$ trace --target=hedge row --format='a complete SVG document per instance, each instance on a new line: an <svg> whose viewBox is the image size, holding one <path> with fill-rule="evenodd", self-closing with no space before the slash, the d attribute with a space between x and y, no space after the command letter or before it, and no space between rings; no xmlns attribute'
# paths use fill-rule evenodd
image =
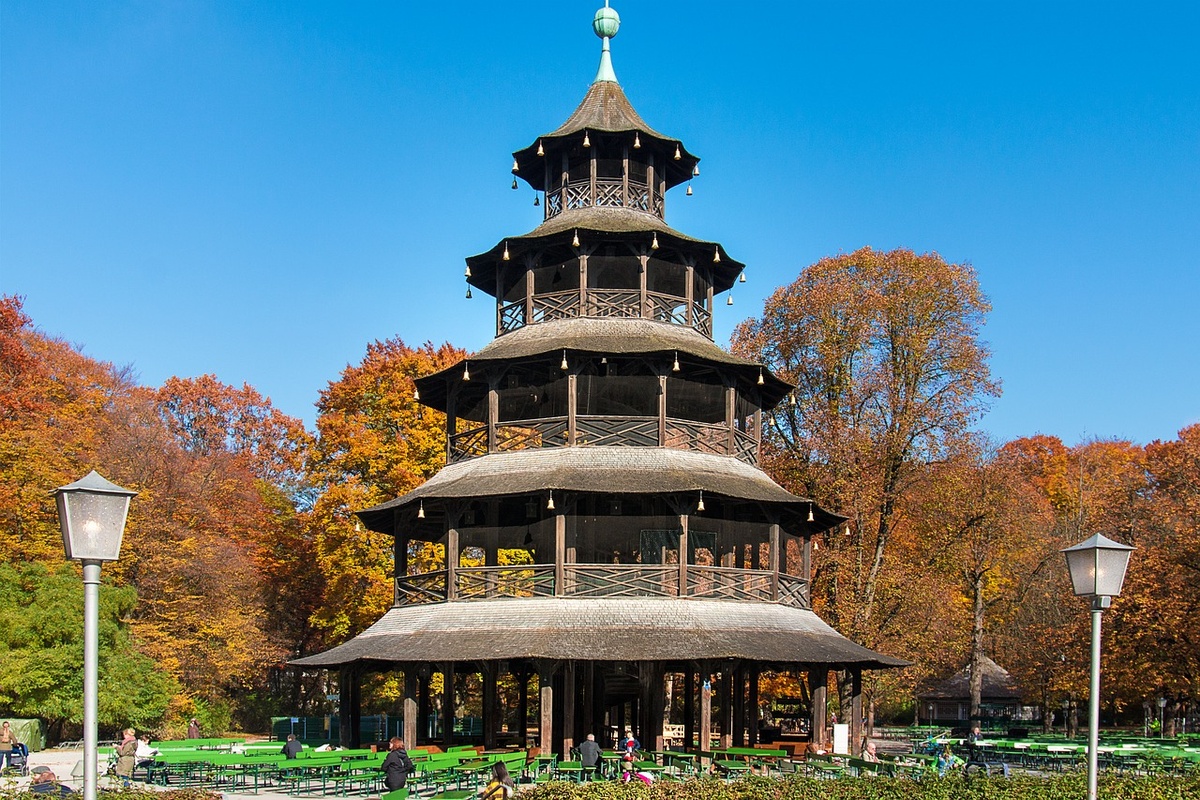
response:
<svg viewBox="0 0 1200 800"><path fill-rule="evenodd" d="M665 782L655 784L602 782L575 784L556 782L530 788L519 793L520 800L1078 800L1086 797L1086 775L1074 773L1047 777L1017 776L927 778L919 781L878 777L823 779L796 777L780 779L753 777L729 783L713 779L695 780L681 783ZM1165 777L1101 776L1098 793L1105 800L1195 800L1200 797L1200 776Z"/></svg>

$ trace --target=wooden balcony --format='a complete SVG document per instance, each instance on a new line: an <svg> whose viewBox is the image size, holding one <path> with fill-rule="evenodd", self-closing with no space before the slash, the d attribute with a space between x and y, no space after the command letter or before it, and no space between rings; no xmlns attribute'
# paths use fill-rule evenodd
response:
<svg viewBox="0 0 1200 800"><path fill-rule="evenodd" d="M683 571L678 564L567 564L561 565L562 581L556 581L556 565L544 564L456 568L452 591L447 591L447 569L400 577L395 581L395 606L405 606L452 601L463 602L509 598L558 597L588 598L637 597L675 597L742 602L775 603L803 609L810 609L809 582L801 578L771 571L723 567L688 565ZM686 577L685 591L680 591L680 572Z"/></svg>
<svg viewBox="0 0 1200 800"><path fill-rule="evenodd" d="M735 457L751 466L757 466L759 442L752 434L726 425L671 418L661 419L657 417L576 415L572 426L570 416L561 416L496 423L495 448L489 451L488 425L482 425L459 431L449 437L448 462L453 463L490 453L567 446L606 446L661 447Z"/></svg>
<svg viewBox="0 0 1200 800"><path fill-rule="evenodd" d="M509 333L527 325L572 318L638 318L691 327L710 338L712 334L712 312L698 301L689 304L687 298L650 291L642 292L636 289L586 289L534 294L528 301L524 298L499 305L497 317L497 335Z"/></svg>
<svg viewBox="0 0 1200 800"><path fill-rule="evenodd" d="M664 214L663 197L657 190L635 180L596 177L593 181L590 177L570 181L555 190L545 193L545 219L550 219L566 210L597 207L630 208L650 213L662 218Z"/></svg>

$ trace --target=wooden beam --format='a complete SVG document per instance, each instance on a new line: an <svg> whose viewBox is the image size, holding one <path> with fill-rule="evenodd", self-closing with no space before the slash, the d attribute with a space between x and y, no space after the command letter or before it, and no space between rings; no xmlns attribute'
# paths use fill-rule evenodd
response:
<svg viewBox="0 0 1200 800"><path fill-rule="evenodd" d="M403 698L403 738L406 748L417 747L418 718L418 678L415 664L407 664L404 669Z"/></svg>
<svg viewBox="0 0 1200 800"><path fill-rule="evenodd" d="M685 513L679 515L681 531L679 540L678 561L678 581L677 594L682 597L688 595L688 560L690 547L689 540L689 515Z"/></svg>
<svg viewBox="0 0 1200 800"><path fill-rule="evenodd" d="M563 675L563 695L565 701L563 705L563 730L562 753L565 759L575 745L576 717L576 675L576 662L569 661L564 664Z"/></svg>
<svg viewBox="0 0 1200 800"><path fill-rule="evenodd" d="M565 592L566 526L565 506L566 498L562 496L558 509L555 513L555 583L554 592L555 596L562 596Z"/></svg>
<svg viewBox="0 0 1200 800"><path fill-rule="evenodd" d="M459 534L456 520L453 527L447 524L445 553L446 557L446 601L454 601L457 596L457 571L459 559Z"/></svg>
<svg viewBox="0 0 1200 800"><path fill-rule="evenodd" d="M860 757L864 745L862 722L863 718L862 707L862 668L855 667L850 670L851 674L851 718L849 722L850 726L850 754L855 757Z"/></svg>
<svg viewBox="0 0 1200 800"><path fill-rule="evenodd" d="M828 667L822 664L810 665L808 672L808 679L812 701L811 737L813 742L828 750L829 740L827 728L828 678Z"/></svg>
<svg viewBox="0 0 1200 800"><path fill-rule="evenodd" d="M701 685L699 717L699 750L708 752L712 750L712 697L711 674L705 664L701 671Z"/></svg>
<svg viewBox="0 0 1200 800"><path fill-rule="evenodd" d="M774 602L779 600L780 545L780 524L772 523L769 529L769 568L772 574L771 598Z"/></svg>
<svg viewBox="0 0 1200 800"><path fill-rule="evenodd" d="M483 693L482 703L483 744L486 750L494 750L497 746L497 740L499 709L497 685L497 662L486 661L481 664L481 677Z"/></svg>
<svg viewBox="0 0 1200 800"><path fill-rule="evenodd" d="M540 661L538 670L539 680L539 705L540 709L539 744L543 753L550 753L554 751L553 744L553 711L554 695L552 683L553 672L551 664Z"/></svg>

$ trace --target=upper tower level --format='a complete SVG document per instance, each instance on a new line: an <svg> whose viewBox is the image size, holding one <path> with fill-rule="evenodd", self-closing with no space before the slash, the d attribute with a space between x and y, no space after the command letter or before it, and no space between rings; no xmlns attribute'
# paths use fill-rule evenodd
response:
<svg viewBox="0 0 1200 800"><path fill-rule="evenodd" d="M719 244L691 238L670 228L664 220L666 191L698 174L698 158L687 151L682 142L655 131L635 112L615 78L609 45L619 26L617 12L606 5L597 12L592 27L603 42L599 70L585 97L564 124L513 154L514 189L523 179L544 198L544 222L530 233L505 239L486 252L467 258L467 283L497 298L496 329L497 337L531 325L575 318L610 319L644 319L692 329L711 341L714 296L730 289L745 266L730 257Z"/></svg>
<svg viewBox="0 0 1200 800"><path fill-rule="evenodd" d="M514 153L513 173L545 196L544 213L547 220L569 210L588 208L628 208L665 218L665 191L698 174L698 158L687 152L681 141L662 135L646 124L630 104L617 80L611 63L610 40L617 34L620 20L615 10L606 6L597 12L592 27L603 43L600 65L595 79L575 112L557 130L544 135L527 147Z"/></svg>

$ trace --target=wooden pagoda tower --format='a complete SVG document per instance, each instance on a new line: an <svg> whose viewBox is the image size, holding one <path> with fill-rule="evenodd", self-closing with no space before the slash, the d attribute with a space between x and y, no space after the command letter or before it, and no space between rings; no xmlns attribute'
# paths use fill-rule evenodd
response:
<svg viewBox="0 0 1200 800"><path fill-rule="evenodd" d="M791 387L762 366L731 355L712 342L714 299L731 288L744 268L720 244L688 237L665 223L666 192L698 175L698 157L642 120L615 79L609 48L620 18L606 5L592 23L603 44L599 73L576 110L561 126L513 154L512 172L543 197L543 224L467 259L467 282L495 299L496 339L466 361L416 381L420 403L446 413L447 467L409 494L357 513L367 528L395 538L395 604L375 625L346 643L292 664L339 669L343 742L356 743L359 678L370 670L403 672L405 741L430 741L429 675L478 674L482 692L482 745L496 747L504 730L537 730L541 748L564 754L591 732L604 744L609 731L631 727L645 747L662 746L668 675L687 741L709 750L713 728L727 745L755 742L758 677L765 670L807 675L816 738L825 737L827 673L849 669L854 689L852 743L861 743L861 672L904 664L855 644L829 627L810 609L810 539L844 519L784 490L758 467L763 410L785 400ZM445 560L433 571L415 572L408 557L422 543L439 543ZM516 708L501 708L496 686L503 675L515 677L521 695ZM541 719L529 719L528 691L535 678ZM443 725L437 743L456 743L453 725ZM446 692L442 712L452 720L454 692Z"/></svg>

